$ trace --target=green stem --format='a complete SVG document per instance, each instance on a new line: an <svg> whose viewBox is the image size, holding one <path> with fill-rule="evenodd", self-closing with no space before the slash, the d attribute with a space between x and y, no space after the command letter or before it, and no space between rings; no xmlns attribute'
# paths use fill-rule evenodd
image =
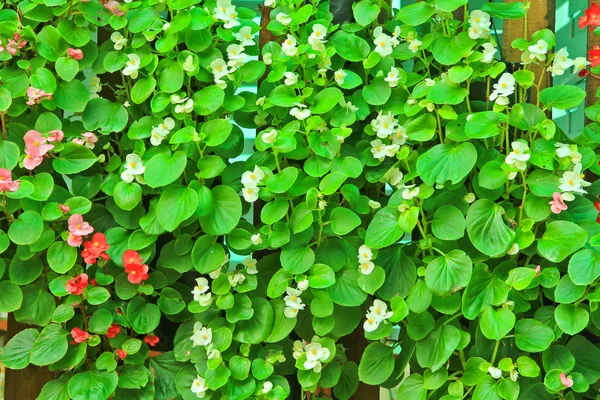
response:
<svg viewBox="0 0 600 400"><path fill-rule="evenodd" d="M492 356L490 363L493 365L494 365L498 351L500 343L500 342L498 339L495 344L495 345Z"/></svg>

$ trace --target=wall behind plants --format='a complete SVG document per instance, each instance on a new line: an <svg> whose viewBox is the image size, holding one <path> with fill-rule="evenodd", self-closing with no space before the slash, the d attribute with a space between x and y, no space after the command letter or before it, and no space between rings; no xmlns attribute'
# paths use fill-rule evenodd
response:
<svg viewBox="0 0 600 400"><path fill-rule="evenodd" d="M568 137L549 117L552 110L568 110L581 104L586 93L575 85L551 85L552 76L597 75L598 53L572 59L549 29L528 32L511 44L522 56L510 73L498 57L492 21L526 18L530 3L486 3L474 11L465 0L430 0L393 10L383 1L360 0L353 5L350 21L335 25L329 1L266 0L263 29L255 22L256 12L224 0L104 1L37 0L5 2L0 10L0 111L2 135L0 142L0 310L31 326L15 336L2 351L0 359L11 370L44 365L58 374L39 394L39 399L156 399L221 399L352 398L360 383L387 388L399 387L399 399L594 399L598 389L598 280L600 273L598 210L598 105L587 107L588 127ZM582 29L599 25L600 7L592 6L579 23ZM244 129L257 130L253 153L243 162ZM259 38L272 38L259 48ZM163 353L149 358L151 348ZM256 93L243 88L258 84Z"/></svg>

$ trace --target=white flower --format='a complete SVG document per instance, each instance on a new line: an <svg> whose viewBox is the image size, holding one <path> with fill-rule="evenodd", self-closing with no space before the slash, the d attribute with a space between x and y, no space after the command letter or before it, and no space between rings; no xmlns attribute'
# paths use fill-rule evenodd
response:
<svg viewBox="0 0 600 400"><path fill-rule="evenodd" d="M324 44L326 41L324 40L327 33L327 29L324 25L320 24L315 24L312 28L312 32L308 40L309 44L312 46L313 50L321 52L325 50Z"/></svg>
<svg viewBox="0 0 600 400"><path fill-rule="evenodd" d="M150 140L153 146L157 146L161 144L161 143L175 126L175 122L172 118L168 117L163 121L164 122L152 128Z"/></svg>
<svg viewBox="0 0 600 400"><path fill-rule="evenodd" d="M400 125L397 125L394 131L391 136L390 136L394 144L398 145L402 145L407 142L408 137L406 132L406 128Z"/></svg>
<svg viewBox="0 0 600 400"><path fill-rule="evenodd" d="M268 52L263 55L263 62L267 65L271 65L272 63L272 53Z"/></svg>
<svg viewBox="0 0 600 400"><path fill-rule="evenodd" d="M389 86L393 88L398 86L399 78L399 71L396 67L392 66L390 70L386 76L384 80L389 83Z"/></svg>
<svg viewBox="0 0 600 400"><path fill-rule="evenodd" d="M344 84L344 80L347 75L347 73L342 69L340 69L334 73L334 78L337 84L340 85Z"/></svg>
<svg viewBox="0 0 600 400"><path fill-rule="evenodd" d="M257 260L252 258L251 256L247 256L243 261L242 263L246 268L247 273L253 275L258 273L256 266L257 264Z"/></svg>
<svg viewBox="0 0 600 400"><path fill-rule="evenodd" d="M284 316L291 319L292 318L296 318L299 311L299 309L291 307L286 307L284 310Z"/></svg>
<svg viewBox="0 0 600 400"><path fill-rule="evenodd" d="M488 369L489 374L495 379L500 379L502 376L502 370L501 370L498 368L491 366Z"/></svg>
<svg viewBox="0 0 600 400"><path fill-rule="evenodd" d="M242 273L236 272L227 277L229 282L232 287L235 287L239 284L244 282L246 278Z"/></svg>
<svg viewBox="0 0 600 400"><path fill-rule="evenodd" d="M369 261L364 261L360 263L359 268L360 271L363 275L367 275L371 274L374 269L375 266L373 262Z"/></svg>
<svg viewBox="0 0 600 400"><path fill-rule="evenodd" d="M293 344L293 358L297 360L304 352L305 347L302 341L298 340L295 340Z"/></svg>
<svg viewBox="0 0 600 400"><path fill-rule="evenodd" d="M101 91L102 87L100 78L96 76L92 76L90 79L90 92L96 94L94 93L98 93Z"/></svg>
<svg viewBox="0 0 600 400"><path fill-rule="evenodd" d="M481 61L484 63L491 63L494 58L495 54L497 51L496 47L491 43L485 43L482 45L483 49L483 57Z"/></svg>
<svg viewBox="0 0 600 400"><path fill-rule="evenodd" d="M288 34L286 39L283 42L281 46L282 46L282 51L288 56L292 57L296 55L297 53L297 42L296 38L289 34Z"/></svg>
<svg viewBox="0 0 600 400"><path fill-rule="evenodd" d="M237 44L232 44L227 47L228 56L229 60L227 65L231 67L236 67L241 66L245 63L248 56L244 52L244 47ZM229 71L229 73L235 72L235 68Z"/></svg>
<svg viewBox="0 0 600 400"><path fill-rule="evenodd" d="M370 332L374 331L379 327L380 323L375 320L370 314L367 314L367 318L363 326L365 332Z"/></svg>
<svg viewBox="0 0 600 400"><path fill-rule="evenodd" d="M430 78L426 78L425 81L425 83L427 87L431 87L435 86L436 82L432 79Z"/></svg>
<svg viewBox="0 0 600 400"><path fill-rule="evenodd" d="M230 29L241 24L240 23L238 19L238 15L235 6L231 6L226 9L225 16L226 17L222 19L226 22L223 26L224 28L229 29Z"/></svg>
<svg viewBox="0 0 600 400"><path fill-rule="evenodd" d="M120 50L125 46L126 46L128 40L119 32L113 32L110 38L114 42L114 46L113 46L115 50Z"/></svg>
<svg viewBox="0 0 600 400"><path fill-rule="evenodd" d="M139 56L135 54L128 54L128 60L125 67L122 72L124 76L130 76L134 79L136 79L138 75L138 71L140 67L140 61L141 61Z"/></svg>
<svg viewBox="0 0 600 400"><path fill-rule="evenodd" d="M542 39L540 39L534 44L529 46L528 49L529 53L529 57L532 61L533 60L537 59L541 61L545 60L545 55L547 54L548 50L548 43Z"/></svg>
<svg viewBox="0 0 600 400"><path fill-rule="evenodd" d="M504 73L500 78L497 83L493 85L494 91L491 93L490 98L491 101L495 101L499 97L506 97L511 95L514 93L516 80L512 74L508 73Z"/></svg>
<svg viewBox="0 0 600 400"><path fill-rule="evenodd" d="M515 369L514 369L510 371L510 379L514 382L516 382L518 380L519 374L517 370Z"/></svg>
<svg viewBox="0 0 600 400"><path fill-rule="evenodd" d="M291 288L293 287L288 287L286 290L287 295L283 298L287 307L289 307L300 310L304 309L305 305L300 297L302 293L302 290Z"/></svg>
<svg viewBox="0 0 600 400"><path fill-rule="evenodd" d="M375 37L374 42L376 46L374 50L375 52L379 53L381 57L385 57L389 55L393 52L392 39L391 37L383 33L381 33Z"/></svg>
<svg viewBox="0 0 600 400"><path fill-rule="evenodd" d="M145 171L145 167L142 162L141 158L136 154L128 154L126 158L125 170L122 172L121 177L122 180L128 183L132 183L134 176L142 175Z"/></svg>
<svg viewBox="0 0 600 400"><path fill-rule="evenodd" d="M273 388L273 384L269 381L265 381L262 388L261 393L264 394L269 393Z"/></svg>
<svg viewBox="0 0 600 400"><path fill-rule="evenodd" d="M273 129L268 132L262 135L262 139L264 143L270 144L274 143L278 135L278 134L277 130Z"/></svg>
<svg viewBox="0 0 600 400"><path fill-rule="evenodd" d="M397 128L397 121L390 112L384 115L380 112L376 118L370 122L373 130L377 135L380 138L384 139L393 134L395 129Z"/></svg>
<svg viewBox="0 0 600 400"><path fill-rule="evenodd" d="M216 359L220 357L220 351L214 348L214 344L212 343L208 345L206 349L207 351L207 358L210 359Z"/></svg>
<svg viewBox="0 0 600 400"><path fill-rule="evenodd" d="M290 16L284 13L280 12L276 15L276 20L282 24L282 25L286 26L290 24L292 20Z"/></svg>
<svg viewBox="0 0 600 400"><path fill-rule="evenodd" d="M573 171L564 171L563 176L559 179L560 183L559 187L560 190L566 192L573 192L583 194L587 193L583 188L591 185L591 183L584 180L584 176L582 173L582 164L575 164Z"/></svg>
<svg viewBox="0 0 600 400"><path fill-rule="evenodd" d="M476 198L475 194L471 192L469 193L468 193L464 196L464 200L468 203L470 204L474 202Z"/></svg>
<svg viewBox="0 0 600 400"><path fill-rule="evenodd" d="M163 25L162 29L163 31L167 31L171 26L171 23L169 22L165 22Z"/></svg>
<svg viewBox="0 0 600 400"><path fill-rule="evenodd" d="M303 366L307 369L311 369L318 374L321 371L322 367L321 363L328 359L330 355L330 352L328 348L324 347L319 343L310 343L305 348L307 360L305 361Z"/></svg>
<svg viewBox="0 0 600 400"><path fill-rule="evenodd" d="M572 152L570 145L558 142L554 144L556 148L555 152L559 158L563 158L571 156Z"/></svg>
<svg viewBox="0 0 600 400"><path fill-rule="evenodd" d="M285 79L284 81L285 85L290 86L292 86L296 84L298 80L298 76L295 73L291 72L285 72L284 77L285 75Z"/></svg>
<svg viewBox="0 0 600 400"><path fill-rule="evenodd" d="M318 209L322 211L323 209L324 211L327 206L327 202L325 200L321 199L320 201L319 199L318 205Z"/></svg>
<svg viewBox="0 0 600 400"><path fill-rule="evenodd" d="M527 162L532 154L526 153L529 149L528 144L524 142L520 141L516 141L512 142L511 146L513 150L506 156L505 161L507 165L514 166L520 170L523 171L527 169Z"/></svg>
<svg viewBox="0 0 600 400"><path fill-rule="evenodd" d="M298 282L298 289L302 291L304 291L309 288L309 283L308 279L301 280L303 281Z"/></svg>
<svg viewBox="0 0 600 400"><path fill-rule="evenodd" d="M372 250L369 246L365 245L361 245L358 250L358 258L359 262L366 262L371 261L373 254L372 255Z"/></svg>
<svg viewBox="0 0 600 400"><path fill-rule="evenodd" d="M508 180L513 180L517 176L517 172L510 172L507 177Z"/></svg>
<svg viewBox="0 0 600 400"><path fill-rule="evenodd" d="M262 244L262 239L259 232L251 236L251 241L254 245L258 245Z"/></svg>
<svg viewBox="0 0 600 400"><path fill-rule="evenodd" d="M243 188L242 189L242 194L244 198L245 202L252 203L258 200L259 194L259 188L257 187L245 187Z"/></svg>
<svg viewBox="0 0 600 400"><path fill-rule="evenodd" d="M217 268L217 269L209 273L209 277L214 280L215 279L220 276L221 272L221 268ZM226 263L228 263L228 256L227 259Z"/></svg>
<svg viewBox="0 0 600 400"><path fill-rule="evenodd" d="M191 388L192 393L197 394L195 395L199 398L204 398L206 394L207 388L205 379L197 375L196 380L195 378L193 382Z"/></svg>
<svg viewBox="0 0 600 400"><path fill-rule="evenodd" d="M376 210L380 208L381 208L381 203L374 200L369 200L368 204L371 209Z"/></svg>
<svg viewBox="0 0 600 400"><path fill-rule="evenodd" d="M468 22L471 26L475 26L485 28L489 28L491 24L490 15L487 13L480 10L475 10L470 13Z"/></svg>
<svg viewBox="0 0 600 400"><path fill-rule="evenodd" d="M193 56L189 55L191 56L188 56L182 66L185 71L188 72L194 72L195 68L194 64L193 63Z"/></svg>
<svg viewBox="0 0 600 400"><path fill-rule="evenodd" d="M402 197L406 200L410 200L414 198L415 197L417 197L420 192L420 188L419 187L415 187L415 185L405 185L402 193Z"/></svg>
<svg viewBox="0 0 600 400"><path fill-rule="evenodd" d="M577 73L585 69L590 63L591 62L587 61L586 57L578 57L573 60L574 69L573 73Z"/></svg>
<svg viewBox="0 0 600 400"><path fill-rule="evenodd" d="M488 38L490 35L490 30L487 28L479 27L475 26L471 26L468 30L469 37L474 40L482 38Z"/></svg>
<svg viewBox="0 0 600 400"><path fill-rule="evenodd" d="M205 278L201 277L196 279L197 284L194 288L192 292L194 296L194 301L200 301L202 295L203 295L210 290L209 281Z"/></svg>
<svg viewBox="0 0 600 400"><path fill-rule="evenodd" d="M194 109L194 103L193 99L187 99L185 103L179 104L175 106L174 111L176 113L191 113Z"/></svg>
<svg viewBox="0 0 600 400"><path fill-rule="evenodd" d="M240 42L241 46L253 46L255 43L253 39L253 37L252 30L250 26L243 26L238 33L234 34L234 37Z"/></svg>
<svg viewBox="0 0 600 400"><path fill-rule="evenodd" d="M561 195L563 200L569 202L573 201L575 198L575 197L572 193L568 192L563 192Z"/></svg>
<svg viewBox="0 0 600 400"><path fill-rule="evenodd" d="M263 106L265 102L266 98L266 96L261 96L263 97L258 98L255 103L255 105L259 106Z"/></svg>
<svg viewBox="0 0 600 400"><path fill-rule="evenodd" d="M270 7L272 8L276 6L276 0L265 0L264 2L264 6L266 7Z"/></svg>
<svg viewBox="0 0 600 400"><path fill-rule="evenodd" d="M296 103L295 104L299 107L294 107L290 110L290 114L299 120L303 120L307 118L311 115L311 111L308 109L306 109L306 106L302 104Z"/></svg>
<svg viewBox="0 0 600 400"><path fill-rule="evenodd" d="M423 45L421 41L417 39L412 39L414 40L409 40L409 45L408 47L411 52L416 53L419 51L419 46Z"/></svg>
<svg viewBox="0 0 600 400"><path fill-rule="evenodd" d="M401 183L403 178L403 173L398 169L400 168L391 168L391 169L387 171L384 177L391 186L397 186Z"/></svg>
<svg viewBox="0 0 600 400"><path fill-rule="evenodd" d="M370 142L371 146L372 146L371 151L374 157L375 158L381 161L386 157L395 157L397 152L399 149L399 145L395 144L391 145L384 145L380 139L378 139Z"/></svg>
<svg viewBox="0 0 600 400"><path fill-rule="evenodd" d="M510 248L507 252L508 255L514 255L518 253L520 249L517 243L516 242L512 244Z"/></svg>
<svg viewBox="0 0 600 400"><path fill-rule="evenodd" d="M556 52L553 64L547 70L551 72L552 76L559 76L564 74L565 70L573 66L573 60L569 59L568 56L569 55L565 47Z"/></svg>
<svg viewBox="0 0 600 400"><path fill-rule="evenodd" d="M227 20L228 16L227 15L227 9L232 6L231 1L229 0L217 0L216 8L214 10L213 8L214 17L221 20Z"/></svg>
<svg viewBox="0 0 600 400"><path fill-rule="evenodd" d="M256 187L259 183L265 176L264 172L259 166L255 165L253 171L247 171L243 173L241 178L241 182L244 187Z"/></svg>
<svg viewBox="0 0 600 400"><path fill-rule="evenodd" d="M219 58L215 60L210 63L210 67L215 79L217 79L221 78L226 75L230 73L229 72L227 65L224 60Z"/></svg>
<svg viewBox="0 0 600 400"><path fill-rule="evenodd" d="M393 314L393 312L387 310L387 304L381 300L375 299L373 305L369 309L369 315L378 322L382 322L390 318Z"/></svg>
<svg viewBox="0 0 600 400"><path fill-rule="evenodd" d="M193 347L201 346L205 346L209 345L212 341L212 332L211 328L202 327L204 326L200 322L196 322L194 326L193 333L192 337L190 339L193 343Z"/></svg>

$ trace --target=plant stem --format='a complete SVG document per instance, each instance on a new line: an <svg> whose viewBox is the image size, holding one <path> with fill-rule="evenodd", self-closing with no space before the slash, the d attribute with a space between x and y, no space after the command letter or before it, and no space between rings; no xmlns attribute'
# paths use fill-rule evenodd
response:
<svg viewBox="0 0 600 400"><path fill-rule="evenodd" d="M490 363L493 365L494 365L498 351L500 343L500 342L498 339L495 344L495 345L492 356Z"/></svg>

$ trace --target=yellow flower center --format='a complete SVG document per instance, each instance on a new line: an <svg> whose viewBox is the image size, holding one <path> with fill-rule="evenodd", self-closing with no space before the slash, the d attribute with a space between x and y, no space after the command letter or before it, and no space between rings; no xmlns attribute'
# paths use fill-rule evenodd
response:
<svg viewBox="0 0 600 400"><path fill-rule="evenodd" d="M200 292L201 291L203 290L203 286L202 285L198 285L197 288Z"/></svg>
<svg viewBox="0 0 600 400"><path fill-rule="evenodd" d="M295 296L291 296L291 300L294 301L298 300L297 299L297 297Z"/></svg>
<svg viewBox="0 0 600 400"><path fill-rule="evenodd" d="M567 181L569 185L573 185L574 183L574 181L573 180L569 180Z"/></svg>
<svg viewBox="0 0 600 400"><path fill-rule="evenodd" d="M135 162L131 162L133 163L130 163L131 168L135 168L137 164Z"/></svg>
<svg viewBox="0 0 600 400"><path fill-rule="evenodd" d="M515 154L520 154L520 151L516 149L514 151Z"/></svg>
<svg viewBox="0 0 600 400"><path fill-rule="evenodd" d="M580 178L584 178L585 175L584 174L580 174Z"/></svg>
<svg viewBox="0 0 600 400"><path fill-rule="evenodd" d="M376 308L375 311L375 313L379 314L381 310L378 308Z"/></svg>
<svg viewBox="0 0 600 400"><path fill-rule="evenodd" d="M131 274L132 275L136 275L136 271L132 271Z"/></svg>
<svg viewBox="0 0 600 400"><path fill-rule="evenodd" d="M40 142L36 141L32 144L37 147L38 145L39 147L39 143Z"/></svg>
<svg viewBox="0 0 600 400"><path fill-rule="evenodd" d="M316 350L313 349L311 352L313 355L316 355L317 351L316 353Z"/></svg>

